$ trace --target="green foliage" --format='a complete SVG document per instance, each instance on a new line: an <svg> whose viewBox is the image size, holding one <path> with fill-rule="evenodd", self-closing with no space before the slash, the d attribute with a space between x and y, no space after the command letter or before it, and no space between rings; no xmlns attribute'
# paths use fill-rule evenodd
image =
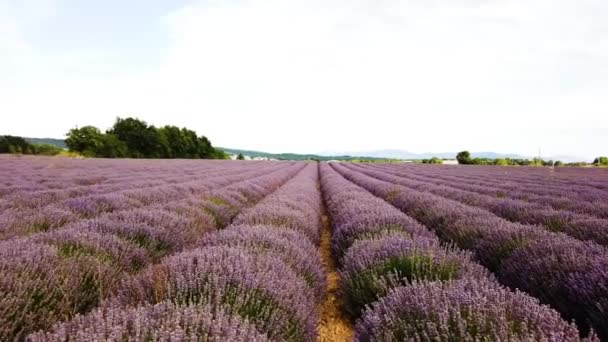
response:
<svg viewBox="0 0 608 342"><path fill-rule="evenodd" d="M462 151L457 154L456 158L459 164L471 164L471 156L469 151Z"/></svg>
<svg viewBox="0 0 608 342"><path fill-rule="evenodd" d="M120 140L113 134L103 134L100 138L100 143L95 152L94 156L98 157L109 158L120 158L128 156L128 150L126 144Z"/></svg>
<svg viewBox="0 0 608 342"><path fill-rule="evenodd" d="M429 159L423 159L422 162L424 164L443 164L443 160L439 158L435 157L433 157Z"/></svg>
<svg viewBox="0 0 608 342"><path fill-rule="evenodd" d="M579 167L583 167L589 165L585 162L569 162L571 163L567 163L566 166Z"/></svg>
<svg viewBox="0 0 608 342"><path fill-rule="evenodd" d="M34 152L34 154L40 155L51 156L58 155L64 150L54 145L48 144L33 144Z"/></svg>
<svg viewBox="0 0 608 342"><path fill-rule="evenodd" d="M32 144L25 139L25 138L13 136L0 136L0 153L30 154L37 155L44 155L51 156L59 154L64 150L56 146L48 144Z"/></svg>
<svg viewBox="0 0 608 342"><path fill-rule="evenodd" d="M608 166L608 157L607 157L601 156L603 157L597 157L593 162L594 165L599 166Z"/></svg>
<svg viewBox="0 0 608 342"><path fill-rule="evenodd" d="M71 129L67 134L66 144L70 151L79 153L83 155L93 157L116 158L128 157L133 158L173 158L196 159L229 159L223 151L215 149L207 138L203 136L199 137L195 131L168 125L160 128L148 124L144 121L129 117L124 119L118 118L112 127L105 134L95 127L91 126Z"/></svg>
<svg viewBox="0 0 608 342"><path fill-rule="evenodd" d="M237 160L243 160L245 159L242 153L239 153L237 157Z"/></svg>
<svg viewBox="0 0 608 342"><path fill-rule="evenodd" d="M33 146L24 139L20 137L12 136L0 136L0 153L16 153L29 154L33 154Z"/></svg>
<svg viewBox="0 0 608 342"><path fill-rule="evenodd" d="M508 160L504 158L499 158L495 160L495 165L504 166L508 166L509 164Z"/></svg>
<svg viewBox="0 0 608 342"><path fill-rule="evenodd" d="M162 154L160 149L162 149L160 136L154 126L148 126L145 121L129 117L125 119L118 118L112 128L105 133L116 135L115 136L126 145L129 157L136 158L158 158Z"/></svg>
<svg viewBox="0 0 608 342"><path fill-rule="evenodd" d="M478 165L487 165L510 166L550 166L548 167L557 166L561 166L565 165L560 161L546 160L540 159L542 158L525 159L499 158L495 159L489 158L471 158L469 151L462 151L457 154L456 158L459 164ZM581 164L576 166L583 166L587 164L583 163L579 163Z"/></svg>
<svg viewBox="0 0 608 342"><path fill-rule="evenodd" d="M412 281L427 280L432 281L453 279L459 270L459 266L452 262L441 260L436 260L431 256L420 253L412 253L414 254L389 257L381 263L352 275L344 280L345 284L345 295L348 304L346 308L353 317L358 317L365 306L373 302L378 298L384 296L390 288L402 285L406 285Z"/></svg>
<svg viewBox="0 0 608 342"><path fill-rule="evenodd" d="M102 143L101 141L102 137L102 133L95 126L83 126L85 127L71 129L66 135L67 136L65 143L70 151L77 152L85 156L95 156Z"/></svg>

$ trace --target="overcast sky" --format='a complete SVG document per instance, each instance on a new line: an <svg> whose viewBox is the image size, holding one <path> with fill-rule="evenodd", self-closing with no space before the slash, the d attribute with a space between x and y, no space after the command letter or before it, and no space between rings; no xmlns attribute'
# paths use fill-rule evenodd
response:
<svg viewBox="0 0 608 342"><path fill-rule="evenodd" d="M76 0L0 0L0 134L61 138L72 127L93 124L105 130L119 116L133 115L155 125L172 124L193 128L219 146L273 151L310 152L349 150L404 149L416 152L440 152L461 150L506 152L535 155L540 147L543 155L572 155L589 157L608 154L608 0L426 0L406 1L384 0L252 0L248 1Z"/></svg>

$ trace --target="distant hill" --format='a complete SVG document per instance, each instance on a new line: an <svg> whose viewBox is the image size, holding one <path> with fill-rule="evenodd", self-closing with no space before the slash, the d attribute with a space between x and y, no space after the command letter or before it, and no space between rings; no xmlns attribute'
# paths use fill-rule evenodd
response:
<svg viewBox="0 0 608 342"><path fill-rule="evenodd" d="M367 156L345 155L329 155L307 154L285 153L272 153L257 151L228 148L218 147L227 153L237 155L240 153L246 156L254 158L258 157L281 160L318 160L322 161L335 160L339 160L343 161L348 160L379 160L394 159L391 158Z"/></svg>
<svg viewBox="0 0 608 342"><path fill-rule="evenodd" d="M389 158L409 160L429 159L430 158L435 157L443 159L455 159L457 152L423 153L415 153L404 150L392 149L387 149L385 150L363 151L357 151L339 152L331 151L319 153L319 154L324 156L329 155L343 154L356 155L362 155L379 158ZM525 159L529 157L513 154L504 154L492 152L471 152L472 157L496 159L497 158Z"/></svg>
<svg viewBox="0 0 608 342"><path fill-rule="evenodd" d="M64 149L68 149L63 139L45 138L23 138L30 143L35 144L47 144L56 146Z"/></svg>

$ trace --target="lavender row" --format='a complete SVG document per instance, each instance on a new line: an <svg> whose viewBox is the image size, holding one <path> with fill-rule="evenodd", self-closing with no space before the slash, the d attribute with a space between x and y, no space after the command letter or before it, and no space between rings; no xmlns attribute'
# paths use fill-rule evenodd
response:
<svg viewBox="0 0 608 342"><path fill-rule="evenodd" d="M170 173L153 175L146 175L138 173L132 177L125 178L111 184L100 181L86 185L74 187L66 187L33 192L13 192L3 198L0 209L5 210L19 210L38 209L50 204L72 198L106 194L118 191L132 189L141 189L174 184L196 181L201 176L175 177ZM224 169L213 172L205 172L207 177L227 171Z"/></svg>
<svg viewBox="0 0 608 342"><path fill-rule="evenodd" d="M169 185L145 189L134 189L117 192L111 194L80 197L66 200L54 205L23 211L5 211L0 216L0 239L6 239L17 236L29 235L58 229L70 223L77 222L84 219L91 219L105 214L145 207L180 200L189 196L201 196L213 189L219 187L251 177L255 177L277 168L276 164L270 167L253 169L248 171L239 172L238 167L227 171L220 175L186 183ZM282 167L288 167L290 164L278 164Z"/></svg>
<svg viewBox="0 0 608 342"><path fill-rule="evenodd" d="M232 162L222 161L209 161L192 163L192 161L173 161L169 163L157 160L81 160L66 158L25 157L20 158L12 157L0 158L0 171L1 179L0 198L5 199L7 194L13 195L17 194L21 196L40 194L50 190L70 190L79 191L91 186L102 185L111 185L128 182L133 179L152 180L156 179L160 182L178 181L183 178L225 168Z"/></svg>
<svg viewBox="0 0 608 342"><path fill-rule="evenodd" d="M544 303L549 304L569 320L574 320L580 329L586 333L591 327L603 338L608 338L608 270L608 250L604 247L591 242L583 242L562 234L540 230L535 227L513 223L500 218L484 210L467 206L458 202L438 196L379 180L336 164L331 164L341 175L389 202L402 211L435 231L442 241L453 243L466 250L473 251L480 263L492 271L500 282L512 288L522 290L538 298Z"/></svg>
<svg viewBox="0 0 608 342"><path fill-rule="evenodd" d="M0 243L0 299L0 340L22 338L27 334L39 329L47 329L54 323L88 311L116 292L121 282L167 255L195 247L208 232L224 227L243 209L254 204L285 182L301 169L301 165L293 165L250 180L244 180L213 191L206 197L192 196L182 201L113 213L99 219L85 221L68 228Z"/></svg>
<svg viewBox="0 0 608 342"><path fill-rule="evenodd" d="M158 172L152 172L147 168L134 165L129 161L124 161L125 166L116 165L112 170L101 169L105 173L99 174L100 170L91 168L91 165L84 164L80 170L70 178L51 172L29 179L25 177L21 181L27 184L39 185L43 183L51 188L38 191L19 191L13 190L3 197L1 209L15 208L36 208L54 201L80 196L109 193L114 191L140 187L148 187L190 182L200 179L202 174L207 177L231 170L239 164L225 162L220 164L205 162L200 162L199 166L195 168L179 169L174 166ZM239 165L241 169L255 168L261 166L255 164ZM20 172L22 174L27 174L27 169ZM77 186L69 186L76 181ZM115 174L124 174L120 177L116 177ZM180 166L179 161L175 165Z"/></svg>
<svg viewBox="0 0 608 342"><path fill-rule="evenodd" d="M508 167L449 166L438 170L448 173L452 173L467 179L487 181L495 181L505 183L509 185L516 185L529 187L533 191L548 191L570 197L574 199L581 199L587 201L593 201L605 199L608 194L608 188L606 184L605 170L594 170L604 174L604 179L587 177L592 170L579 168L572 168L578 172L563 177L564 171L570 168L557 168L553 169L529 167L518 168ZM542 174L535 177L530 176L537 169L541 170ZM411 169L423 169L427 167L411 166L407 165L406 168Z"/></svg>
<svg viewBox="0 0 608 342"><path fill-rule="evenodd" d="M341 258L340 287L348 311L357 319L355 337L357 341L416 340L542 340L556 339L577 342L579 334L575 326L568 324L560 318L559 314L523 293L512 292L498 285L484 268L472 261L470 253L463 252L451 247L442 247L437 238L424 227L389 204L343 178L325 163L322 167L322 185L329 213L332 219L333 241L338 247L336 251L346 250Z"/></svg>
<svg viewBox="0 0 608 342"><path fill-rule="evenodd" d="M589 198L589 192L584 192L584 196L577 196L572 186L561 190L550 190L542 182L538 185L522 184L515 183L510 185L494 179L480 180L471 180L459 175L455 175L435 167L430 167L421 169L406 167L396 168L378 167L396 175L406 176L410 178L442 185L446 185L460 189L497 197L504 197L536 203L551 207L557 210L568 210L580 213L592 215L601 218L608 218L608 206L605 202L608 196L600 197L595 196ZM487 175L493 178L493 173Z"/></svg>
<svg viewBox="0 0 608 342"><path fill-rule="evenodd" d="M201 305L175 305L168 300L155 305L144 305L130 308L116 307L104 307L84 316L78 316L68 324L61 325L48 334L40 333L29 336L28 340L34 342L59 341L195 341L222 342L226 341L243 342L265 342L269 340L266 336L258 332L252 323L213 307Z"/></svg>
<svg viewBox="0 0 608 342"><path fill-rule="evenodd" d="M205 179L215 176L220 176L225 173L233 173L249 169L253 170L257 167L244 167L234 163L232 164L224 164L224 167L211 170L207 167L202 167L195 173L186 176L183 171L169 170L163 173L152 175L145 174L146 169L137 170L136 175L132 178L123 179L115 184L108 185L103 183L103 181L97 181L97 177L93 176L95 182L75 188L64 187L56 189L39 192L15 192L3 199L4 204L1 208L7 210L9 209L27 211L29 209L40 209L46 205L74 198L95 195L101 195L118 191L125 191L131 189L140 189L192 183L200 180L203 174ZM81 174L85 174L90 171L84 167ZM118 167L114 172L122 172ZM203 166L207 163L201 163Z"/></svg>
<svg viewBox="0 0 608 342"><path fill-rule="evenodd" d="M303 232L313 228L311 222L298 220L304 216L320 222L320 194L314 185L317 175L316 165L309 164L293 178L255 206L238 215L231 226L215 234L209 234L199 244L199 248L170 257L126 281L116 295L101 308L87 315L77 317L70 322L60 324L50 331L29 336L32 341L62 341L68 339L108 339L143 341L150 336L171 336L171 330L188 340L201 340L220 341L227 340L248 341L268 340L313 341L316 337L315 302L320 298L318 288L325 286L316 247ZM290 207L300 201L302 214L291 212L272 218L264 215L270 207ZM187 319L174 319L170 317L184 317L184 312L204 318L199 326ZM133 327L133 322L142 322L143 320L152 322L148 327Z"/></svg>
<svg viewBox="0 0 608 342"><path fill-rule="evenodd" d="M590 188L608 190L608 186L604 183L608 180L605 170L598 168L564 167L549 168L527 167L501 167L483 166L478 168L467 168L465 171L466 174L479 174L483 175L494 171L499 177L508 175L507 177L515 177L519 180L523 181L540 182L548 183L546 185L567 185L574 184Z"/></svg>
<svg viewBox="0 0 608 342"><path fill-rule="evenodd" d="M499 198L469 191L461 190L451 186L443 185L436 185L427 181L418 181L406 176L396 176L385 171L368 168L349 166L352 170L356 170L374 178L409 188L417 191L426 192L461 202L467 205L482 208L510 221L533 225L541 225L547 230L564 233L581 240L590 240L603 245L608 245L608 220L566 211L558 211L546 206L507 198Z"/></svg>
<svg viewBox="0 0 608 342"><path fill-rule="evenodd" d="M551 191L555 193L569 191L566 196L580 196L577 198L589 200L605 198L608 193L608 189L605 183L608 179L604 170L598 169L598 175L603 174L603 178L589 178L588 175L594 170L579 168L571 168L577 172L564 177L564 170L569 170L570 168L541 168L542 174L538 177L529 177L538 168L532 167L517 168L509 167L504 168L464 166L442 167L434 168L436 173L441 174L457 176L470 181L492 182L496 184L515 186L524 186L529 187L534 191ZM406 165L403 169L416 170L423 173L426 167L421 165ZM395 167L395 169L401 169L401 167Z"/></svg>

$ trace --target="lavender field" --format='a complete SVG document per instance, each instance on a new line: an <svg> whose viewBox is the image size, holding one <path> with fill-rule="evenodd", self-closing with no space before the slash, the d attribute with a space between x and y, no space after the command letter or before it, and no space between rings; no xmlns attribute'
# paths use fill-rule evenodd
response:
<svg viewBox="0 0 608 342"><path fill-rule="evenodd" d="M274 161L83 159L0 155L0 341L471 341L608 341L608 169L360 163L329 163Z"/></svg>

